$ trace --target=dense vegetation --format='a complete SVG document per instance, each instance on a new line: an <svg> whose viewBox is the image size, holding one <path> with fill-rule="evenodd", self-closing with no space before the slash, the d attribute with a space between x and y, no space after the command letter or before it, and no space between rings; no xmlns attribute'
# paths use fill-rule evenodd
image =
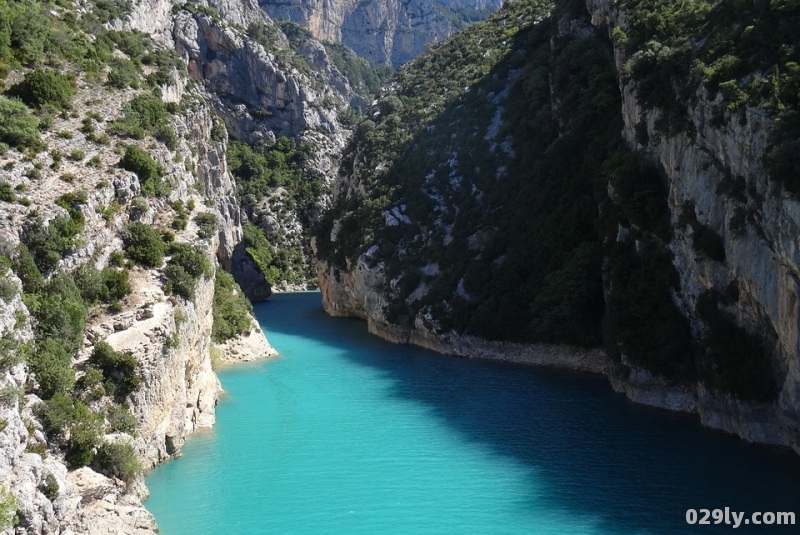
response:
<svg viewBox="0 0 800 535"><path fill-rule="evenodd" d="M192 246L185 243L171 243L169 249L170 258L164 272L166 280L165 291L182 297L188 300L193 300L195 296L195 288L198 280L202 277L210 278L214 271L204 247L199 245Z"/></svg>
<svg viewBox="0 0 800 535"><path fill-rule="evenodd" d="M405 326L422 316L432 330L464 332L490 339L605 346L614 360L644 367L675 380L697 380L748 399L769 399L775 391L770 368L768 336L753 336L737 326L721 304L702 307L703 333L693 337L687 320L674 301L681 288L668 245L672 236L665 177L643 157L631 152L621 138L621 105L611 43L601 37L577 37L558 30L556 23L566 13L589 26L583 1L557 3L550 18L551 3L530 0L507 5L485 23L477 23L396 72L393 90L383 92L366 120L361 122L341 168L356 184L341 192L317 230L318 253L340 271L361 255L372 265L381 264L386 275L387 319ZM614 30L614 39L631 53L630 74L642 85L642 103L663 108L663 129L686 127L661 99L665 90L678 103L680 86L661 55L647 65L651 35L682 35L681 17L692 10L712 28L723 28L724 22L709 22L701 3L630 2L631 24ZM725 262L722 237L698 222L691 206L681 216L698 256L713 262ZM686 33L669 46L692 47ZM366 199L354 192L361 186L367 191Z"/></svg>
<svg viewBox="0 0 800 535"><path fill-rule="evenodd" d="M687 110L696 102L698 85L704 86L712 98L720 94L723 101L717 106L715 120L719 122L732 114L741 116L747 106L756 106L775 115L778 122L772 136L768 157L774 179L796 196L800 196L800 159L797 140L800 136L800 48L797 44L797 28L800 21L800 3L795 0L733 0L723 1L663 2L659 0L624 0L619 6L628 13L626 27L614 29L614 40L630 54L628 73L637 82L639 102L648 107L663 111L659 126L663 133L687 128Z"/></svg>
<svg viewBox="0 0 800 535"><path fill-rule="evenodd" d="M336 67L348 80L355 91L366 98L370 98L378 92L391 74L392 70L387 66L372 67L367 61L356 54L352 49L341 43L326 43L325 47L331 61Z"/></svg>
<svg viewBox="0 0 800 535"><path fill-rule="evenodd" d="M142 470L133 446L116 436L112 444L102 438L109 433L136 434L137 421L125 403L142 382L137 356L121 352L87 332L87 322L122 312L131 290L133 264L163 271L165 292L188 299L193 299L198 278L214 274L206 245L164 244L175 236L135 221L124 232L124 249L129 261L117 250L99 270L99 256L84 258L87 220L101 214L111 232L119 226L118 211L129 210L132 221L161 201L120 195L101 206L97 196L81 188L111 191L116 170L104 168L112 149L119 157L119 166L137 174L143 195L162 197L170 193L170 178L153 156L178 147L173 115L195 105L190 94L181 104L163 102L161 88L187 73L176 51L164 49L142 33L110 30L121 25L109 22L128 16L132 5L126 0L91 0L87 2L20 0L0 0L0 118L0 156L9 175L0 180L0 202L29 206L33 203L23 192L55 185L60 196L45 201L55 206L31 207L19 228L20 245L0 244L0 297L7 305L20 294L31 316L17 310L15 329L32 328L34 339L24 344L7 333L0 341L0 372L24 361L30 374L24 389L3 388L4 403L19 397L20 408L29 392L43 401L34 408L49 444L38 444L31 435L26 451L44 455L62 452L71 469L87 465L131 482ZM200 238L211 239L219 225L213 213L200 213L195 217ZM18 521L5 513L16 511L12 495L0 495L0 523L5 527ZM42 475L40 489L52 502L61 493L55 477ZM231 332L241 330L240 301L223 312ZM115 120L102 114L106 98L124 103L121 116ZM92 346L88 360L76 360L89 338ZM215 142L226 138L224 127L215 127ZM11 276L12 270L22 282L21 290ZM63 123L58 133L52 128L55 122ZM22 164L25 181L18 180ZM19 214L9 212L9 222ZM73 168L54 174L67 165ZM85 166L88 173L73 169ZM187 160L186 171L194 171Z"/></svg>
<svg viewBox="0 0 800 535"><path fill-rule="evenodd" d="M271 148L262 149L239 142L230 142L228 149L228 166L237 181L240 202L250 221L255 220L264 199L269 198L279 220L287 212L295 212L304 231L300 236L292 235L280 224L268 233L261 227L251 223L245 223L245 244L249 254L272 284L283 280L297 284L314 277L314 268L308 260L313 257L310 245L311 228L318 218L319 204L327 189L323 177L308 172L306 164L311 148L304 144L298 145L292 138L280 137Z"/></svg>
<svg viewBox="0 0 800 535"><path fill-rule="evenodd" d="M65 431L69 430L69 440L64 444L66 460L74 467L88 465L95 461L94 447L101 445L101 436L106 426L103 415L88 409L88 402L108 394L123 397L138 386L140 379L136 372L137 361L134 357L121 355L102 342L97 344L83 376L78 381L70 359L83 346L86 323L90 308L100 303L113 304L126 297L130 290L127 271L123 268L106 267L101 271L90 265L83 266L72 274L57 272L45 280L38 265L53 270L58 259L57 247L48 247L48 241L59 240L57 230L50 231L37 220L34 224L36 235L43 235L44 239L32 239L30 233L16 249L4 246L0 258L3 264L10 265L22 281L23 300L33 318L35 343L4 342L2 367L7 367L16 361L24 360L36 379L35 393L45 401L35 409L49 437L56 439ZM98 376L93 376L94 369L101 370ZM103 460L99 466L106 466Z"/></svg>
<svg viewBox="0 0 800 535"><path fill-rule="evenodd" d="M222 343L239 335L249 332L251 328L251 320L252 306L245 296L242 290L229 273L219 270L216 275L214 296L212 337L215 342Z"/></svg>

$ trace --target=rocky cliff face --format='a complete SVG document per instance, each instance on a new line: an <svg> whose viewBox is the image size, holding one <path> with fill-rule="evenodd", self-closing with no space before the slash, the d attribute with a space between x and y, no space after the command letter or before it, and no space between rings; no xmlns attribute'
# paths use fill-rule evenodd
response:
<svg viewBox="0 0 800 535"><path fill-rule="evenodd" d="M276 24L255 3L235 0L212 1L203 9L168 9L159 1L144 0L137 4L129 18L115 23L122 27L150 33L166 45L175 48L185 60L192 80L203 85L215 110L222 118L231 137L266 150L274 145L277 137L286 136L313 147L305 167L307 173L322 177L329 183L335 177L338 157L351 133L342 119L351 106L364 107L363 98L352 89L347 78L333 65L324 46L311 38L294 47ZM220 259L225 267L230 269L250 300L262 301L269 297L271 288L239 239L227 258ZM292 208L285 209L265 200L260 209L248 217L268 235L272 227L267 223L275 219L273 212L280 211L280 228L302 228L298 211ZM301 233L287 233L285 248L306 249ZM329 198L323 195L318 201L320 209L327 205Z"/></svg>
<svg viewBox="0 0 800 535"><path fill-rule="evenodd" d="M372 0L367 2L351 0L264 0L260 5L274 20L291 20L308 29L318 40L344 43L361 56L366 58L374 65L401 65L423 52L427 44L441 40L461 28L464 20L480 20L502 5L501 0L459 0L437 1L407 0Z"/></svg>
<svg viewBox="0 0 800 535"><path fill-rule="evenodd" d="M753 406L728 398L719 400L699 384L697 391L697 410L706 425L740 435L749 440L788 445L800 452L800 326L798 322L798 297L800 278L800 203L776 185L765 165L769 133L774 129L774 119L763 109L748 106L742 114L728 112L721 121L715 118L723 98L721 94L711 98L704 88L698 88L688 112L690 126L673 135L660 134L656 123L663 112L658 109L646 109L637 102L638 87L635 81L623 79L620 84L624 125L623 135L629 144L648 155L667 176L669 206L674 236L669 245L680 279L682 307L700 329L697 314L698 299L707 291L724 292L729 286L738 288L738 299L727 308L739 324L754 332L775 334L768 343L774 347L772 367L778 378L778 403ZM715 261L698 254L692 240L692 230L681 222L681 217L692 205L699 222L721 236L724 247L724 261ZM612 1L588 0L593 24L611 34L614 28L626 26L626 16ZM615 52L617 68L622 71L628 58L619 46ZM733 177L740 182L742 191L733 193L726 189ZM635 380L633 390L645 391L648 387ZM743 229L738 223L745 212L749 215ZM640 132L644 126L647 134L644 144Z"/></svg>
<svg viewBox="0 0 800 535"><path fill-rule="evenodd" d="M145 196L138 176L117 166L120 158L111 144L92 141L111 132L111 123L121 117L133 91L111 91L79 79L73 112L55 120L54 128L43 134L47 148L25 163L13 150L4 156L3 181L24 192L28 200L15 204L4 202L5 217L0 232L4 244L18 244L25 220L35 211L45 222L68 212L55 201L63 195L83 190L87 196L75 207L84 222L81 238L60 262L60 269L71 271L90 262L99 268L108 265L110 255L120 253L125 226L133 220L167 230L175 215L172 207L196 205L216 218L218 230L202 240L192 213L184 229L175 231L176 241L201 245L212 264L234 268L242 238L241 218L233 180L226 166L226 136L213 135L215 114L205 102L209 97L199 89L190 90L178 72L172 72L172 82L160 88L166 102L194 102L168 119L178 139L174 148L149 138L148 153L154 158L172 189L167 197ZM133 355L142 382L125 400L139 427L134 436L115 432L102 437L103 441L131 443L145 469L178 455L188 433L212 426L220 385L212 369L210 350L213 318L214 274L198 279L192 301L167 293L162 270L133 267L130 271L131 293L115 308L95 307L90 315L82 348L71 363L81 376L94 346L102 340L123 354ZM19 525L2 533L157 533L155 521L141 503L148 493L140 477L126 484L113 472L100 473L89 467L69 471L62 450L47 441L35 407L41 400L23 390L37 384L24 365L11 360L32 337L32 320L20 297L21 289L18 279L9 273L2 275L5 291L0 298L0 335L11 341L1 349L3 364L0 439L0 482L15 499ZM249 336L233 341L231 347L218 349L223 355L233 352L238 358L251 359L275 354L256 326ZM84 155L54 166L59 154L72 152L91 155L98 164L86 165ZM91 135L80 127L83 115L97 117ZM104 397L91 406L100 410L111 399ZM28 173L29 169L42 169L39 176ZM255 283L253 291L265 291Z"/></svg>
<svg viewBox="0 0 800 535"><path fill-rule="evenodd" d="M365 258L361 258L356 265L344 272L333 269L323 261L319 263L319 285L323 298L323 307L328 314L335 317L354 317L366 320L369 332L391 342L401 344L411 344L441 353L470 358L565 368L596 373L607 373L612 363L601 350L584 349L552 344L525 344L489 341L478 337L449 332L443 334L433 331L422 317L416 318L414 324L402 326L392 323L386 318L385 309L388 303L385 297L385 276L380 266L369 267Z"/></svg>
<svg viewBox="0 0 800 535"><path fill-rule="evenodd" d="M777 184L764 164L774 120L764 109L750 106L739 113L720 113L723 96L699 87L687 103L687 124L664 133L664 111L640 104L638 83L628 73L617 76L622 135L626 145L656 165L635 179L634 188L649 176L662 176L653 191L666 187L663 199L668 228L646 231L641 217L624 205L630 183L615 182L622 170L601 178L603 194L595 200L602 218L619 210L626 215L604 241L603 281L607 308L626 290L614 272L615 254L631 255L639 266L646 251L662 250L664 279L674 281L665 298L666 309L674 306L687 321L693 345L679 352L698 370L693 378L667 379L645 366L623 341L612 352L613 359L585 367L608 374L614 388L636 402L698 414L704 425L739 435L749 441L789 446L800 453L800 404L797 397L800 362L798 311L798 220L800 203ZM517 281L524 271L503 271L514 253L493 243L504 238L496 219L491 226L481 226L485 213L512 211L512 198L494 207L483 200L496 197L520 149L511 135L523 135L514 118L505 114L502 101L514 92L519 71L529 100L549 93L547 108L563 141L571 135L558 68L542 81L542 69L528 65L510 71L505 90L495 90L490 81L481 81L450 100L454 109L469 108L475 123L472 132L454 127L465 113L448 115L447 102L432 102L424 113L445 109L440 118L419 126L402 115L417 95L406 80L414 80L414 70L405 73L374 110L374 122L356 142L343 165L337 216L319 243L323 251L318 273L326 310L331 314L367 318L371 331L395 342L407 342L456 355L505 357L509 343L477 342L447 326L498 296L486 295L485 287L504 288L498 276ZM550 49L552 55L599 35L609 41L615 28L628 29L625 15L614 1L588 0L590 23L558 13L551 21L553 32ZM756 383L759 372L775 379L771 400L756 401L712 386L727 369L750 370L749 379ZM410 166L392 157L378 134L370 133L376 124L378 129L397 127L420 128L408 141L410 147L427 146L427 162ZM735 335L743 341L755 336L747 361L714 361L708 344ZM481 150L495 154L496 181L487 188L472 156ZM357 208L376 191L393 191L396 199L380 206L379 218ZM371 229L361 247L353 248L342 234L365 226ZM551 358L530 361L577 366L571 356L550 346ZM616 45L612 53L618 74L630 72L625 50ZM451 263L463 255L452 250L435 257L443 245L473 252L463 266L455 269ZM568 264L553 280L567 281L579 264ZM428 68L450 49L443 47L419 65ZM483 96L498 103L494 117L482 107ZM446 139L472 144L476 131L489 143L465 147ZM452 280L451 289L432 294L443 277ZM700 245L707 236L718 236L716 249ZM675 339L663 338L656 350L676 341L682 327L675 327ZM407 183L430 198L405 192ZM572 306L562 297L549 308ZM461 210L472 219L458 227ZM391 150L402 155L406 146L396 143ZM503 79L504 71L498 66L492 79ZM554 292L546 279L540 292ZM545 188L533 175L531 187ZM654 294L640 293L640 299L655 299ZM506 307L528 312L510 301ZM560 327L550 323L545 336ZM524 188L514 190L514 195L524 195ZM395 95L401 104L387 102ZM571 296L583 290L577 284Z"/></svg>

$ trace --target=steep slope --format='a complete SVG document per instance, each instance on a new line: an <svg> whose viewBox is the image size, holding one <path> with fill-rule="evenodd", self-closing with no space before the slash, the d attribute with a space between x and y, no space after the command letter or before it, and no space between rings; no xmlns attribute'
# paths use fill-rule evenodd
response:
<svg viewBox="0 0 800 535"><path fill-rule="evenodd" d="M426 45L440 40L463 28L467 23L482 20L502 4L501 0L373 0L365 2L353 0L264 0L259 4L274 20L289 20L299 24L310 31L313 36L321 41L345 44L374 65L388 65L397 66L405 63L423 52Z"/></svg>
<svg viewBox="0 0 800 535"><path fill-rule="evenodd" d="M329 313L365 317L374 333L448 352L553 363L569 353L564 365L606 371L615 387L637 401L699 414L706 425L736 433L749 440L800 447L799 365L797 306L797 209L792 127L797 107L790 25L799 12L794 4L761 3L749 8L699 2L670 11L657 2L587 2L541 2L519 0L402 68L359 126L344 159L336 203L321 225L317 240L324 303ZM605 349L609 364L585 363L586 350L570 351L542 343ZM746 31L751 41L742 46L736 31Z"/></svg>
<svg viewBox="0 0 800 535"><path fill-rule="evenodd" d="M3 220L0 224L0 390L2 397L0 412L0 527L3 533L154 533L156 524L140 502L146 495L140 472L178 454L187 434L212 425L220 386L212 370L211 341L253 346L263 356L275 353L254 327L241 291L216 272L216 264L230 264L243 235L234 182L226 166L227 135L203 90L189 82L185 66L176 54L138 33L108 30L100 23L113 16L98 4L78 11L72 4L47 9L41 4L12 2L0 5L0 28L31 26L0 43L4 123L0 131L0 185ZM215 297L224 294L229 306L219 307ZM23 102L5 98L17 94Z"/></svg>
<svg viewBox="0 0 800 535"><path fill-rule="evenodd" d="M250 299L258 301L268 298L271 284L283 288L312 285L315 273L308 229L329 201L328 188L336 173L338 156L350 134L349 123L366 105L363 95L369 92L364 76L374 76L366 63L347 49L324 46L296 25L278 25L254 3L238 0L220 0L201 4L185 3L172 4L153 0L142 0L130 4L130 11L118 13L109 23L112 27L147 33L169 48L174 48L186 62L190 78L207 90L212 105L224 122L231 138L248 145L255 154L270 159L281 158L284 138L295 140L305 156L294 167L274 170L303 176L302 184L310 186L315 202L307 202L309 188L288 186L280 181L271 181L267 188L247 187L239 193L243 196L255 195L250 200L239 199L246 207L244 215L251 231L233 252L230 268ZM243 185L261 174L236 168L234 173Z"/></svg>

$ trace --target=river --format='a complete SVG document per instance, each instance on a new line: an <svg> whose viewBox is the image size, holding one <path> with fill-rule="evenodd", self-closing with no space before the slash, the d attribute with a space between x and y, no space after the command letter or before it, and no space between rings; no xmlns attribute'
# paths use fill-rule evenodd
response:
<svg viewBox="0 0 800 535"><path fill-rule="evenodd" d="M254 308L266 335L282 356L268 361L225 368L219 375L227 394L219 403L215 430L190 436L181 458L156 468L145 478L152 495L146 503L164 535L257 534L306 535L531 534L544 535L720 533L800 533L800 527L686 525L686 509L728 508L733 511L800 511L800 459L787 451L754 445L700 427L694 418L635 405L613 392L604 378L583 374L440 356L417 348L391 345L368 334L364 321L329 318L322 309L320 293L279 294Z"/></svg>

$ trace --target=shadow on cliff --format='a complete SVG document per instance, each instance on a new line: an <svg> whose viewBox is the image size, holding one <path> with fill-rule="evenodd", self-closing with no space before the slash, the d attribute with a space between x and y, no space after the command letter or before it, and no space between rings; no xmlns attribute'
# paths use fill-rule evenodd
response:
<svg viewBox="0 0 800 535"><path fill-rule="evenodd" d="M685 524L686 509L730 507L733 511L796 511L796 498L800 493L800 460L788 452L744 444L736 439L701 428L692 418L635 405L613 393L604 379L583 374L447 357L408 346L397 346L368 335L364 321L329 318L320 306L320 293L274 295L272 301L256 306L256 312L266 331L312 338L344 352L344 357L358 365L376 369L394 382L390 395L423 405L464 439L489 448L494 453L511 458L527 471L530 484L529 499L519 507L539 507L585 521L586 533L651 534L691 533L699 528ZM728 532L731 525L703 526L703 532ZM759 533L771 532L766 526L759 526Z"/></svg>

